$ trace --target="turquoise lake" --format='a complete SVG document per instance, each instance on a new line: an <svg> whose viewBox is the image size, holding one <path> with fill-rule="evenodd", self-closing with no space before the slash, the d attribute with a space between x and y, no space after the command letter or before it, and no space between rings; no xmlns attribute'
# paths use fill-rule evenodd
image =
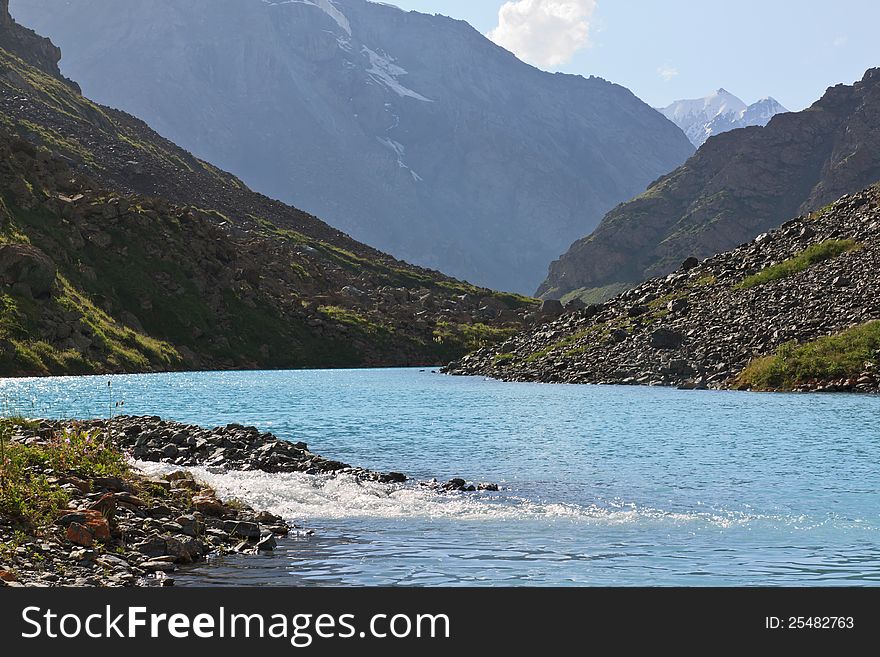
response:
<svg viewBox="0 0 880 657"><path fill-rule="evenodd" d="M440 375L429 369L204 373L0 380L0 397L6 412L45 417L107 417L110 412L154 416L211 426L237 422L273 432L281 438L307 442L311 451L371 469L403 471L416 480L456 478L501 483L501 492L439 495L415 484L391 486L303 475L197 472L219 491L281 514L317 533L285 541L272 557L230 557L175 573L178 585L230 584L269 585L877 585L880 573L880 397L847 395L778 395L651 388L517 384Z"/></svg>

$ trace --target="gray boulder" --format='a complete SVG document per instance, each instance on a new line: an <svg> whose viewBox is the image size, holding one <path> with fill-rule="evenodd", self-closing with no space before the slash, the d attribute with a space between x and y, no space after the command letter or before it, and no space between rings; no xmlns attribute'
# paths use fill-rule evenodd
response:
<svg viewBox="0 0 880 657"><path fill-rule="evenodd" d="M650 338L651 346L657 349L667 350L676 349L682 345L684 341L684 335L674 330L663 328L659 328L652 333Z"/></svg>
<svg viewBox="0 0 880 657"><path fill-rule="evenodd" d="M543 300L540 309L540 315L547 317L557 317L565 312L562 303L558 300L553 299Z"/></svg>
<svg viewBox="0 0 880 657"><path fill-rule="evenodd" d="M54 262L40 249L30 244L5 244L0 247L0 281L21 291L29 290L30 294L37 298L42 298L50 295L57 273L57 268Z"/></svg>

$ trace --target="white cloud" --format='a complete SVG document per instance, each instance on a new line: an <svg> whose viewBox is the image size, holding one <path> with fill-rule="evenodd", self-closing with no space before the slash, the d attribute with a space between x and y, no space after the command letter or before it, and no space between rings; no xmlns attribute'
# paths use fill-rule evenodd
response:
<svg viewBox="0 0 880 657"><path fill-rule="evenodd" d="M677 68L667 65L663 65L658 68L657 71L659 75L664 81L668 82L679 75L679 72Z"/></svg>
<svg viewBox="0 0 880 657"><path fill-rule="evenodd" d="M848 37L846 35L842 35L835 38L832 43L835 48L839 48L847 45L848 41Z"/></svg>
<svg viewBox="0 0 880 657"><path fill-rule="evenodd" d="M577 51L590 45L591 18L596 6L596 0L510 0L499 9L499 25L487 34L492 41L512 52L524 61L543 68L552 68L568 62Z"/></svg>

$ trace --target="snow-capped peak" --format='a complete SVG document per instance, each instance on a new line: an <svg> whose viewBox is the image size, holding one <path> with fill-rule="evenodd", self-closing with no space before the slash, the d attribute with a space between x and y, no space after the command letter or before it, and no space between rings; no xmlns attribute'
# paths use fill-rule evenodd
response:
<svg viewBox="0 0 880 657"><path fill-rule="evenodd" d="M714 119L717 115L743 111L747 107L745 103L722 88L703 98L695 99L679 100L660 111L674 122L680 125L684 123L691 123L697 120L708 121Z"/></svg>
<svg viewBox="0 0 880 657"><path fill-rule="evenodd" d="M765 126L773 116L787 111L780 103L771 97L764 98L748 106L740 99L722 87L704 98L680 100L659 111L683 130L693 144L699 147L710 137L733 129L756 125Z"/></svg>

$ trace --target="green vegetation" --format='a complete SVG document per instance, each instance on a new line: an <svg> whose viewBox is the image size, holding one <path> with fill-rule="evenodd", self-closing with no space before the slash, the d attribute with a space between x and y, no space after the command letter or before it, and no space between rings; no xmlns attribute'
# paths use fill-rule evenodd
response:
<svg viewBox="0 0 880 657"><path fill-rule="evenodd" d="M62 308L81 313L83 325L88 328L93 340L104 346L110 352L107 361L111 366L129 370L136 368L147 369L154 365L164 368L170 368L182 362L179 353L169 344L149 337L117 323L106 313L98 308L85 296L76 291L67 280L59 276L61 293L56 301Z"/></svg>
<svg viewBox="0 0 880 657"><path fill-rule="evenodd" d="M280 228L264 218L249 214L248 217L260 225L265 233L286 239L294 243L311 247L335 264L354 273L369 272L378 278L377 284L411 289L424 288L454 293L460 295L469 294L480 297L489 296L496 298L511 309L538 305L538 300L518 294L500 292L478 287L465 282L445 278L442 274L406 268L396 261L388 261L378 258L370 258L358 255L351 251L319 240L310 238L296 231Z"/></svg>
<svg viewBox="0 0 880 657"><path fill-rule="evenodd" d="M216 179L237 189L246 189L243 183L233 176L222 171L210 163L200 159L196 159L199 165Z"/></svg>
<svg viewBox="0 0 880 657"><path fill-rule="evenodd" d="M38 528L50 524L67 505L69 497L59 484L42 473L49 470L86 479L107 476L126 476L129 470L123 454L105 443L101 436L78 431L53 436L43 444L25 445L10 439L26 420L12 418L0 420L0 515L19 525Z"/></svg>
<svg viewBox="0 0 880 657"><path fill-rule="evenodd" d="M373 322L365 316L354 310L336 306L320 306L319 311L333 321L356 329L370 335L377 336L381 334L389 335L393 332L393 328L377 323Z"/></svg>
<svg viewBox="0 0 880 657"><path fill-rule="evenodd" d="M438 322L433 333L433 338L439 360L451 360L471 351L503 342L517 333L518 329L514 327L494 327L482 323L468 324L459 324L448 322Z"/></svg>
<svg viewBox="0 0 880 657"><path fill-rule="evenodd" d="M133 136L121 131L117 131L117 136L120 140L154 157L159 160L164 160L167 164L180 170L192 172L193 168L178 156L163 149L159 149L153 144L142 142Z"/></svg>
<svg viewBox="0 0 880 657"><path fill-rule="evenodd" d="M98 189L72 172L83 162L92 172L119 160L108 153L131 155L159 178L185 177L187 185L218 183L222 200L230 188L245 189L234 177L190 156L131 121L82 97L74 86L0 49L0 91L26 97L34 112L0 111L1 141L8 164L0 193L0 243L28 243L45 254L58 271L49 295L44 288L35 295L26 282L0 286L0 375L32 375L171 370L185 367L249 368L348 367L383 362L434 363L457 358L470 350L501 341L513 334L519 318L502 314L497 325L473 324L465 314L446 311L459 306L521 310L537 306L537 300L476 287L402 262L326 231L284 229L261 217L260 203L248 204L249 216L270 247L287 241L288 263L250 257L254 241L227 237L217 225L239 223L239 206L223 205L224 212ZM412 316L383 305L375 312L349 309L334 300L340 289L354 280L370 291L384 286L412 290L411 298L432 292L424 304L412 301ZM316 308L326 322L315 321ZM98 174L98 185L108 181Z"/></svg>
<svg viewBox="0 0 880 657"><path fill-rule="evenodd" d="M77 93L73 87L45 72L26 63L12 53L0 48L0 69L13 73L0 77L0 87L10 93L20 93L25 90L35 101L44 105L50 110L80 123L98 124L115 138L166 163L177 170L192 172L194 168L176 153L173 148L167 148L164 142L142 142L133 131L114 122L103 108ZM0 116L0 120L10 128L38 136L45 145L52 147L70 157L83 160L99 169L102 165L95 161L93 154L74 139L63 136L57 132L28 121L21 121L17 125L6 116ZM240 189L243 185L231 176L225 176L215 167L197 160L196 164L210 175Z"/></svg>
<svg viewBox="0 0 880 657"><path fill-rule="evenodd" d="M742 290L749 289L770 282L786 278L803 271L814 265L854 250L862 246L857 242L848 238L847 240L828 240L812 245L794 257L772 266L766 268L760 272L748 277L736 285L735 289Z"/></svg>
<svg viewBox="0 0 880 657"><path fill-rule="evenodd" d="M13 371L48 373L81 373L105 369L124 371L166 370L178 368L184 360L173 344L228 360L231 365L250 365L263 359L266 348L279 366L306 366L313 363L348 365L356 355L317 339L301 324L288 322L265 307L251 307L230 289L221 292L227 312L227 325L219 327L205 296L194 283L184 230L172 217L151 217L135 205L125 223L103 226L114 247L104 249L87 240L75 255L82 262L87 262L96 275L89 277L76 267L66 268L71 280L59 276L56 293L48 304L58 314L70 311L83 315L80 323L93 341L109 350L105 367L68 353L49 353L48 344L35 349L32 343L41 319L41 305L30 299L14 299L19 318L17 334L3 333L3 317L0 313L0 340L5 337L26 343L15 355L0 356L0 367ZM15 218L34 244L48 253L56 253L59 245L70 243L74 228L46 211L13 210ZM97 305L98 300L116 315L127 312L141 320L145 333L122 326ZM165 253L159 257L147 248L162 234ZM148 335L162 335L168 342L151 339Z"/></svg>
<svg viewBox="0 0 880 657"><path fill-rule="evenodd" d="M690 286L694 288L709 287L716 284L717 280L716 276L712 275L708 275L700 278L693 282Z"/></svg>
<svg viewBox="0 0 880 657"><path fill-rule="evenodd" d="M648 306L655 315L662 313L658 316L664 316L668 312L667 307L669 302L684 298L687 294L683 291L679 291L677 292L672 292L657 298L649 302Z"/></svg>
<svg viewBox="0 0 880 657"><path fill-rule="evenodd" d="M781 346L774 355L753 361L738 377L738 384L758 390L780 390L791 389L810 381L856 377L864 371L866 363L877 363L880 358L880 322L874 321L851 328L832 336L823 337L811 342L800 345L793 342Z"/></svg>
<svg viewBox="0 0 880 657"><path fill-rule="evenodd" d="M167 343L159 341L119 324L63 276L58 274L52 298L41 303L28 296L18 296L10 292L0 293L0 342L7 346L0 350L0 370L6 373L81 374L107 369L125 371L160 369L170 369L180 364L182 359L176 350ZM89 361L81 348L62 349L54 347L43 336L42 328L47 322L68 323L70 315L77 317L77 330L104 353L104 365ZM23 226L33 227L43 221L49 221L40 213L16 211L11 215Z"/></svg>
<svg viewBox="0 0 880 657"><path fill-rule="evenodd" d="M592 288L580 288L565 295L560 299L564 305L577 298L587 304L600 304L633 287L632 283L615 283L600 287Z"/></svg>
<svg viewBox="0 0 880 657"><path fill-rule="evenodd" d="M12 93L21 93L23 85L39 102L43 103L54 111L79 121L84 121L86 116L109 123L110 119L100 107L75 92L73 88L53 76L25 63L21 59L0 47L0 68L13 73L0 77L0 86Z"/></svg>
<svg viewBox="0 0 880 657"><path fill-rule="evenodd" d="M810 213L807 220L814 221L820 218L832 210L837 202L837 200L828 204L817 210Z"/></svg>
<svg viewBox="0 0 880 657"><path fill-rule="evenodd" d="M53 148L59 152L75 154L90 165L100 168L95 160L93 154L84 147L72 137L66 137L56 131L29 121L23 120L19 124L33 135L39 137L43 144L47 147Z"/></svg>
<svg viewBox="0 0 880 657"><path fill-rule="evenodd" d="M531 363L551 355L558 355L566 358L575 356L585 352L594 344L605 340L610 332L607 324L597 324L581 330L560 340L545 348L528 355L525 359L525 363Z"/></svg>

